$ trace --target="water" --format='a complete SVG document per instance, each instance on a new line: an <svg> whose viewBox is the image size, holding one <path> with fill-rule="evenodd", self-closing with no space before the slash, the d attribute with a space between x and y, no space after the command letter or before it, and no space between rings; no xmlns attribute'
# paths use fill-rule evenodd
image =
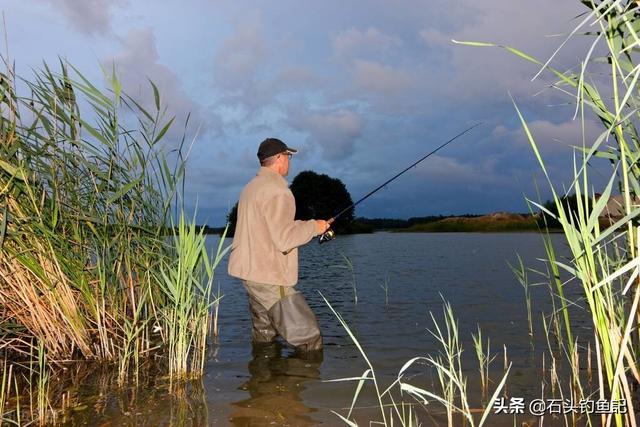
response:
<svg viewBox="0 0 640 427"><path fill-rule="evenodd" d="M493 381L498 382L503 371L503 345L507 346L508 358L513 364L508 386L509 396L539 397L542 367L540 354L546 350L546 338L540 328L541 313L551 313L547 286L532 288L535 327L534 340L529 337L524 292L506 262L516 264L518 252L527 265L543 270L544 248L539 234L435 234L376 233L369 235L341 236L324 246L313 242L300 249L300 289L317 315L324 337L325 346L322 357L304 358L280 344L253 349L250 342L250 319L244 291L238 280L226 276L226 259L217 271L216 283L224 295L219 311L220 337L208 356L203 382L191 384L185 399L167 395L165 379L151 377L141 378L142 386L123 390L100 391L98 375L89 375L75 390L75 397L84 404L67 421L74 425L293 425L341 425L332 411L347 413L356 383L325 382L332 379L359 376L368 367L355 346L323 300L321 293L344 318L357 337L372 363L383 387L391 384L404 362L416 356L436 355L441 348L428 330L435 328L430 314L443 326L443 301L449 301L459 322L459 332L464 352L462 357L471 400L480 408L481 395L471 335L480 325L484 337L490 337L491 350L497 357L492 364L491 375ZM415 378L415 384L429 389L437 381L425 366L420 375ZM358 407L376 406L371 389L366 387ZM360 420L378 419L379 411L364 408L357 411ZM358 303L354 303L352 271L346 267L343 255L349 258L354 266ZM567 254L560 234L551 237L560 254ZM579 286L567 286L568 297L575 299L579 297ZM588 335L587 322L578 323L577 333ZM219 238L210 235L209 242L213 251ZM532 282L541 279L532 275Z"/></svg>

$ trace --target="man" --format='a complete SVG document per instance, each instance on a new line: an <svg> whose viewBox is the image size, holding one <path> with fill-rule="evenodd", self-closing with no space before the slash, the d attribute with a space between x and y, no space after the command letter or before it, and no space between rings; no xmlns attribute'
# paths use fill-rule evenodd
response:
<svg viewBox="0 0 640 427"><path fill-rule="evenodd" d="M260 144L257 155L261 166L256 176L243 189L238 204L236 227L228 269L230 275L241 279L248 295L253 327L252 335L254 342L271 342L277 334L302 351L322 349L322 338L316 318L301 294L294 289L298 279L298 247L308 242L315 236L321 234L329 228L329 222L322 220L295 221L295 200L284 178L288 173L291 156L298 151L275 138L267 138Z"/></svg>

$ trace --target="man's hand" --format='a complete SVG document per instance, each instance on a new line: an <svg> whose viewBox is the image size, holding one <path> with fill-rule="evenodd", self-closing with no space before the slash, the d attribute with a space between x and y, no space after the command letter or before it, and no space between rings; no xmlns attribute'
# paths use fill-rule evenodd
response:
<svg viewBox="0 0 640 427"><path fill-rule="evenodd" d="M328 221L316 219L317 229L317 235L320 235L324 233L330 226L330 222Z"/></svg>

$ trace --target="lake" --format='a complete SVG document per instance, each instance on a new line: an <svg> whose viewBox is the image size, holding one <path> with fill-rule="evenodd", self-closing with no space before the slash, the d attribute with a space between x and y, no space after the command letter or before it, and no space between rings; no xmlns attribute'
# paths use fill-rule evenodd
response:
<svg viewBox="0 0 640 427"><path fill-rule="evenodd" d="M150 374L141 376L141 386L116 390L99 374L86 375L74 390L74 398L87 403L67 420L72 425L228 425L248 426L275 425L342 425L333 410L346 415L356 386L354 382L326 382L333 379L360 376L368 367L354 344L322 298L321 293L345 319L367 354L384 389L392 383L405 362L416 356L437 355L441 347L429 331L434 329L432 315L443 327L443 301L449 301L459 324L463 368L472 407L481 408L481 388L471 334L480 326L484 339L489 338L491 353L495 355L490 371L492 391L503 374L504 345L512 367L505 392L510 396L531 398L540 396L543 363L541 354L547 352L547 341L541 326L541 316L552 312L547 285L532 288L535 333L529 337L524 291L507 263L517 264L517 252L527 265L540 270L546 268L539 259L545 257L541 235L533 233L496 234L474 233L380 233L339 237L335 240L319 246L314 240L300 250L300 280L297 288L304 293L317 316L324 336L325 347L321 355L304 357L279 344L252 348L250 337L251 325L245 293L240 282L226 275L226 260L219 266L215 283L224 295L219 310L220 334L209 353L203 381L190 384L180 397L166 393L166 381ZM366 385L355 413L362 425L380 417L371 386ZM437 379L427 366L421 366L411 384L434 389ZM442 405L432 402L429 416L421 412L421 419L445 424ZM589 337L587 318L577 320L574 334ZM568 254L561 234L551 236L559 254ZM578 299L580 287L570 283L565 291L569 298ZM513 424L513 418L507 417L488 424ZM210 235L207 239L213 251L219 238ZM355 305L352 272L355 276L358 300ZM347 268L344 256L352 262L353 270ZM531 275L531 282L540 282L542 277Z"/></svg>

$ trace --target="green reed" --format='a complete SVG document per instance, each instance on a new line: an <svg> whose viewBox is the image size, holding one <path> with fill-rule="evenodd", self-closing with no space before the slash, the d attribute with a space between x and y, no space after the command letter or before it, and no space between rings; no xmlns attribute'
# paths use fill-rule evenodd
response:
<svg viewBox="0 0 640 427"><path fill-rule="evenodd" d="M553 184L535 138L515 101L514 106L531 147L548 182L557 210L557 215L538 204L539 208L559 222L573 257L567 264L554 259L553 265L564 270L580 285L591 317L596 349L599 397L611 400L625 399L630 414L634 414L632 388L640 382L637 363L640 346L634 332L638 327L640 295L638 248L640 237L636 223L640 210L638 202L640 194L640 139L635 122L640 117L637 107L640 101L637 89L640 70L637 51L640 46L640 21L637 1L603 0L598 2L582 1L588 10L566 40L584 30L593 40L577 71L560 71L551 65L555 53L544 63L512 47L502 46L506 50L540 66L542 72L549 72L558 79L554 87L571 96L576 105L576 115L582 121L594 116L603 125L603 132L589 144L583 134L583 145L576 148L573 160L573 180L570 185L578 202L576 211L569 210ZM596 199L589 161L597 157L608 159L612 167L608 183L597 191L603 195ZM620 191L623 209L621 217L612 217L607 206L615 187ZM603 416L603 422L619 425L635 425L635 421L628 413ZM575 364L574 352L568 352L570 365ZM466 43L477 46L498 46L490 43ZM602 76L608 77L608 83L602 83ZM603 56L596 58L596 53L605 51ZM591 72L599 77L592 79Z"/></svg>
<svg viewBox="0 0 640 427"><path fill-rule="evenodd" d="M61 60L57 72L45 64L29 78L17 77L10 65L0 79L0 330L12 359L33 358L32 347L46 355L46 365L76 358L116 363L119 370L118 383L124 384L132 371L136 379L139 365L152 353L190 359L195 372L201 374L208 319L209 300L197 300L188 320L182 319L196 335L179 349L184 354L177 356L175 344L164 331L157 332L158 325L166 321L166 313L176 307L166 290L168 286L160 271L170 272L182 254L201 251L201 258L209 260L205 267L210 278L222 252L212 261L203 251L203 236L183 235L174 240L166 238L182 210L178 192L183 186L187 157L183 152L185 137L173 143L176 149L171 162L163 146L174 119L165 117L159 91L152 82L148 88L155 101L149 110L123 92L115 70L106 75L107 89L99 89L70 64ZM197 282L199 295L210 289L210 283Z"/></svg>
<svg viewBox="0 0 640 427"><path fill-rule="evenodd" d="M211 307L218 301L211 301L214 272L217 265L230 247L223 248L224 234L220 240L217 252L214 259L210 260L206 252L204 229L197 230L194 222L188 225L182 215L174 237L175 256L170 264L160 265L161 288L168 303L160 310L162 314L162 325L168 345L168 357L170 378L184 379L202 375L203 371L208 332L210 328Z"/></svg>
<svg viewBox="0 0 640 427"><path fill-rule="evenodd" d="M473 334L472 335L475 353L478 361L481 385L483 398L486 398L489 390L489 370L491 362L496 358L491 355L490 346L490 339L487 337L486 344L486 349L484 346L481 330L479 324L477 330L478 331L477 335Z"/></svg>
<svg viewBox="0 0 640 427"><path fill-rule="evenodd" d="M404 426L417 426L421 424L418 412L413 408L416 404L404 400L408 395L417 403L419 408L429 413L429 402L436 402L444 406L447 416L447 424L451 426L460 425L457 415L462 418L462 422L473 427L484 425L490 415L493 404L504 387L512 364L505 368L505 373L481 413L480 420L476 419L467 397L466 377L463 372L461 357L463 350L460 345L457 321L449 304L445 302L444 309L444 328L431 313L434 327L430 332L441 346L441 350L437 356L422 356L409 359L400 369L396 379L383 390L372 363L360 343L343 318L321 294L325 302L344 328L365 361L367 368L361 376L331 380L327 382L357 382L356 387L348 413L343 415L333 411L345 424L357 427L354 410L366 383L372 383L380 414L380 418L369 423L390 426L398 424ZM440 391L431 391L408 382L407 378L415 378L410 369L418 366L419 371L424 371L424 365L429 366L435 371L440 384ZM488 367L491 359L486 359L484 364ZM489 352L487 347L487 358Z"/></svg>
<svg viewBox="0 0 640 427"><path fill-rule="evenodd" d="M508 264L518 281L522 286L524 290L527 314L529 332L529 336L533 339L533 324L532 309L530 283L528 277L527 270L519 254L517 254L518 264L515 266L509 263ZM480 330L479 333L480 336Z"/></svg>
<svg viewBox="0 0 640 427"><path fill-rule="evenodd" d="M344 264L335 266L333 266L337 268L341 268L349 270L351 277L351 284L353 292L354 300L354 304L357 304L358 300L357 291L357 282L355 273L355 269L353 263L350 258L340 252L341 257L343 258Z"/></svg>

